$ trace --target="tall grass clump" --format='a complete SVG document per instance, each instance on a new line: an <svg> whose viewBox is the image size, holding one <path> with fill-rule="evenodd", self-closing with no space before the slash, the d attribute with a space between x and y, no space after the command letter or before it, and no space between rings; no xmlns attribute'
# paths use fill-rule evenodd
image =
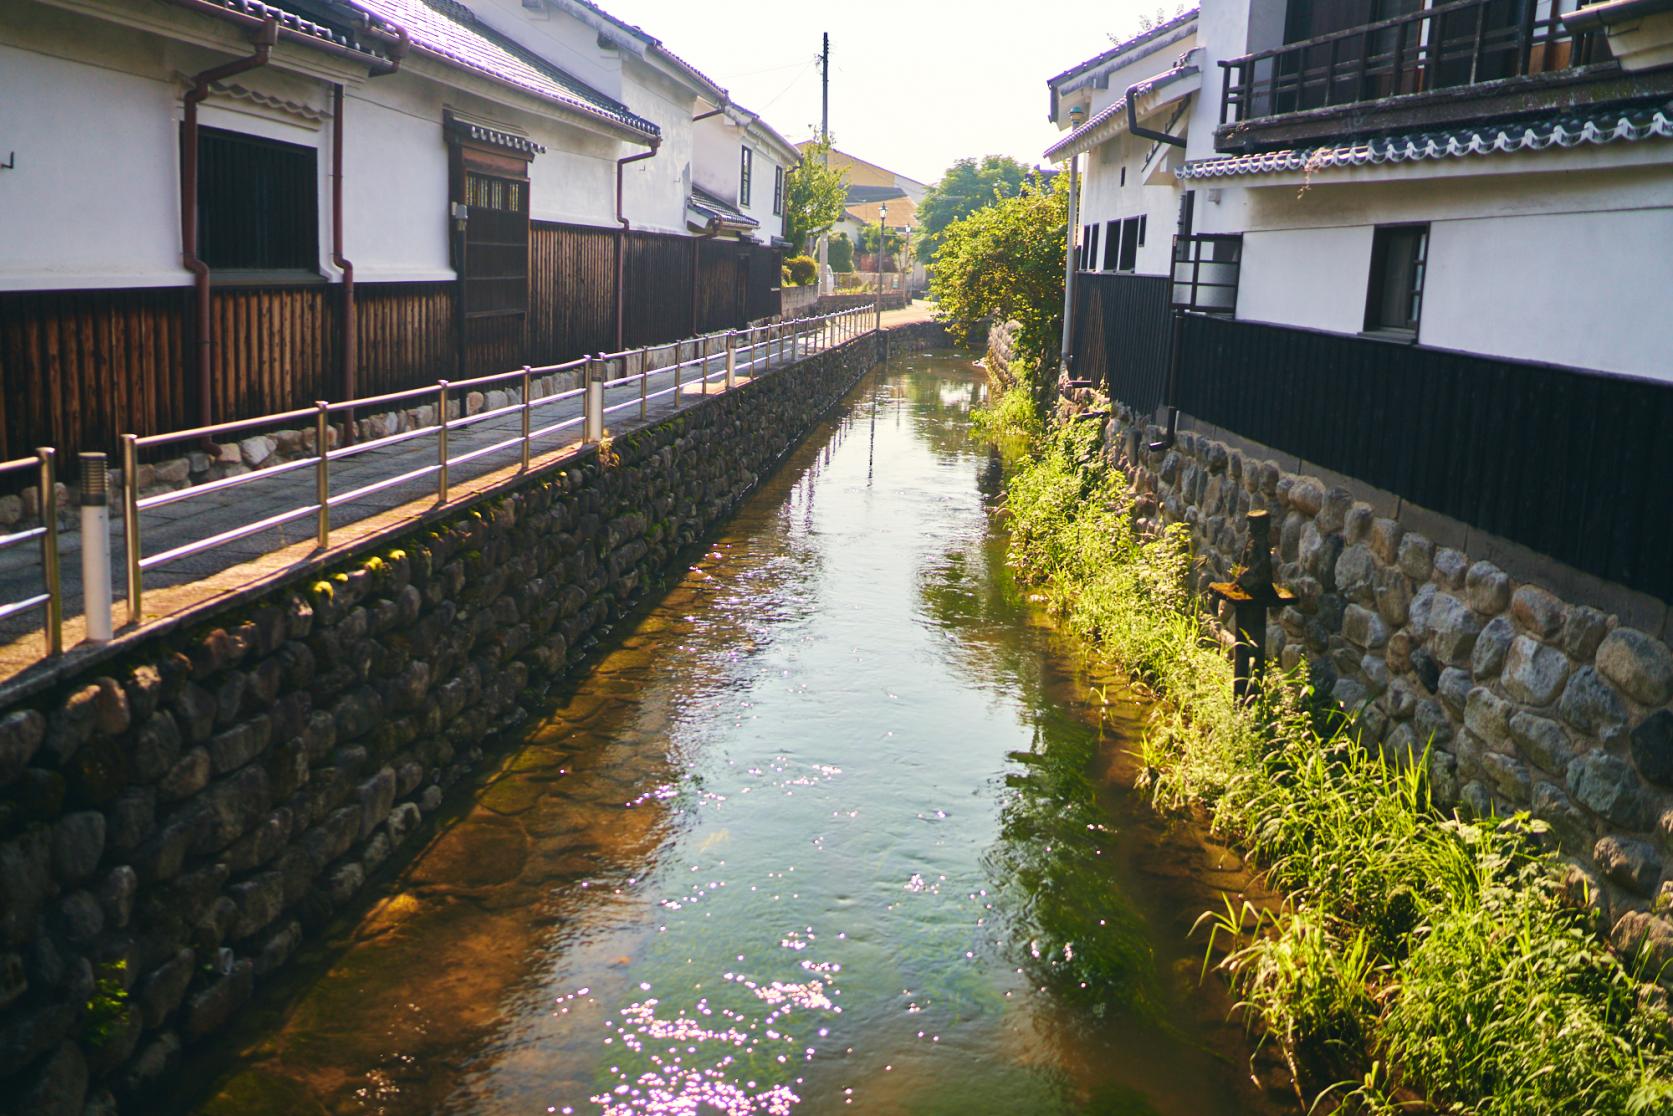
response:
<svg viewBox="0 0 1673 1116"><path fill-rule="evenodd" d="M1542 825L1524 816L1463 820L1431 801L1425 757L1389 762L1313 695L1301 676L1270 674L1258 701L1234 699L1230 665L1190 588L1189 538L1180 526L1145 536L1134 527L1128 483L1105 461L1096 424L1073 423L1032 435L1008 477L1005 513L1010 533L1009 559L1019 578L1067 627L1092 641L1160 698L1142 746L1147 784L1161 808L1201 807L1216 830L1239 842L1284 900L1277 911L1229 906L1204 918L1234 942L1221 962L1254 1029L1283 1049L1302 1091L1328 1109L1373 1113L1425 1110L1479 1116L1673 1113L1673 1060L1663 999L1634 961L1615 958L1558 884L1559 861L1542 847Z"/></svg>

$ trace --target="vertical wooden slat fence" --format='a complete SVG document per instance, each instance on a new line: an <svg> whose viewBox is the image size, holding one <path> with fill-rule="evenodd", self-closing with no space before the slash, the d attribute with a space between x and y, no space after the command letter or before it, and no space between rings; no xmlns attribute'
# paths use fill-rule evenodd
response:
<svg viewBox="0 0 1673 1116"><path fill-rule="evenodd" d="M62 475L73 481L76 454L84 449L116 453L121 433L145 435L195 426L205 421L192 368L194 335L190 288L0 292L0 460L25 455L41 444L58 448ZM537 222L531 225L528 312L460 321L455 281L357 284L358 395L403 390L445 378L498 372L525 364L553 364L616 347L616 229ZM341 286L321 282L290 285L216 286L211 293L213 419L235 420L341 398ZM695 307L698 331L734 328L777 314L779 252L766 246L634 230L627 233L626 343L656 344L691 335Z"/></svg>
<svg viewBox="0 0 1673 1116"><path fill-rule="evenodd" d="M1673 596L1673 437L1673 384L1277 326L1191 315L1185 323L1178 406L1192 416L1385 490L1606 579L1667 599Z"/></svg>
<svg viewBox="0 0 1673 1116"><path fill-rule="evenodd" d="M1171 343L1170 316L1170 282L1166 277L1118 273L1078 272L1075 277L1075 301L1071 355L1072 372L1079 378L1103 384L1112 397L1141 413L1153 412L1163 401Z"/></svg>

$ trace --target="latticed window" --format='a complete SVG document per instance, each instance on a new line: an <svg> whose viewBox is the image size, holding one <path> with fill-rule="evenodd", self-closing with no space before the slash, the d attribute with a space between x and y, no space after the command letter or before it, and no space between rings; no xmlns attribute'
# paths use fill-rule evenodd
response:
<svg viewBox="0 0 1673 1116"><path fill-rule="evenodd" d="M753 150L745 145L741 150L741 161L739 195L739 205L744 206L750 205L753 167Z"/></svg>
<svg viewBox="0 0 1673 1116"><path fill-rule="evenodd" d="M774 198L772 211L774 215L782 215L783 211L785 192L785 169L780 166L775 166Z"/></svg>
<svg viewBox="0 0 1673 1116"><path fill-rule="evenodd" d="M517 179L466 171L464 187L467 212L464 237L463 282L464 311L467 317L482 317L524 313L527 309L529 228L528 183Z"/></svg>

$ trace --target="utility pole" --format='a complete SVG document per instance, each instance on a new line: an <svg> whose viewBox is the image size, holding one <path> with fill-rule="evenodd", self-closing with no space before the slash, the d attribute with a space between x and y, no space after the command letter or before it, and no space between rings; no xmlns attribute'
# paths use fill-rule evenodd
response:
<svg viewBox="0 0 1673 1116"><path fill-rule="evenodd" d="M822 92L822 111L820 137L824 148L822 159L823 165L828 167L829 123L829 57L830 49L829 32L823 33L820 61ZM826 293L825 287L828 264L829 229L820 232L818 246L818 287L820 293Z"/></svg>

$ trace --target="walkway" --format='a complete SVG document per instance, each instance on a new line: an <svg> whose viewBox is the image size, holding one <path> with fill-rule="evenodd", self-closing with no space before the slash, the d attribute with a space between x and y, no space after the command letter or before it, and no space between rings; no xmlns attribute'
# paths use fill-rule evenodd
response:
<svg viewBox="0 0 1673 1116"><path fill-rule="evenodd" d="M367 538L402 523L415 524L516 476L520 472L522 413L515 411L460 427L456 418L448 428L449 498L445 506L435 500L438 446L434 428L397 444L378 447L330 461L331 547L323 552L315 545L316 519L312 514L197 554L179 557L144 573L144 620L149 623L215 599L235 596L278 575L338 560ZM315 470L305 467L247 473L248 483L213 489L140 512L141 551L147 559L315 503ZM76 651L84 637L81 533L60 532L59 544L66 655L45 663L42 615L37 609L0 621L0 678L10 682L34 665L31 675L56 675L98 649L93 644ZM606 433L621 434L655 423L704 393L724 391L724 353L706 359L701 381L694 363L681 370L677 394L673 368L654 370L646 378L642 418L640 378L605 390ZM531 444L531 468L542 468L576 453L581 448L582 400L578 395L541 407L538 391L531 412L531 431L560 427ZM0 602L22 599L41 591L42 577L38 545L27 544L0 552ZM119 638L135 626L127 623L125 542L119 497L113 493L110 531L115 621ZM791 362L790 355L761 344L755 353L737 357L738 382ZM883 315L885 326L928 320L928 314L911 308ZM363 495L357 491L416 471L418 476ZM814 334L804 352L818 351Z"/></svg>

